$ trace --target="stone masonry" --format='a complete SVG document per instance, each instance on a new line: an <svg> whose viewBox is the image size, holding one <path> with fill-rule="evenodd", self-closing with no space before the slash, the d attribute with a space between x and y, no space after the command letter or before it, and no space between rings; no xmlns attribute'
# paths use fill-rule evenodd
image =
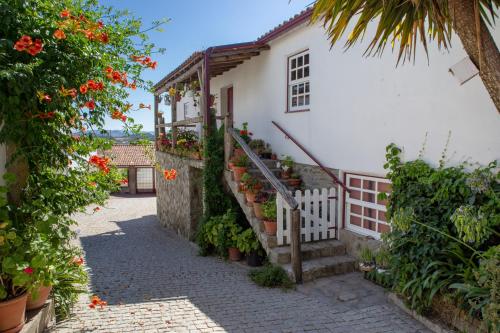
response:
<svg viewBox="0 0 500 333"><path fill-rule="evenodd" d="M201 218L203 213L202 186L202 174L203 162L201 161L156 151L156 159L160 166L161 170L174 168L177 172L177 178L173 181L165 180L161 172L157 170L157 206L158 218L161 225L173 230L178 234L188 239L193 240L196 234L197 224Z"/></svg>

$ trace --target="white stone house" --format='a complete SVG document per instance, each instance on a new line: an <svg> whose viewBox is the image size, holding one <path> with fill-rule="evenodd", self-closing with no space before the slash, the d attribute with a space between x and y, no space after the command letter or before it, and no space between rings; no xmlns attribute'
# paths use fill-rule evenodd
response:
<svg viewBox="0 0 500 333"><path fill-rule="evenodd" d="M319 172L310 172L315 163L274 125L272 121L280 125L326 167L334 171L352 191L347 197L339 190L338 211L342 229L361 235L379 238L381 232L388 230L383 203L377 202L376 193L387 188L384 167L386 146L392 142L403 148L405 160L417 159L424 146L423 158L436 165L447 148L447 164L454 164L467 161L485 164L500 158L500 116L477 74L463 84L449 70L467 56L458 38L453 36L451 51L438 50L435 43L430 44L429 61L421 48L418 52L415 63L396 64L397 56L388 50L380 57L364 57L370 33L364 42L344 52L342 40L331 49L324 27L319 24L310 25L309 20L311 13L310 8L273 29L253 42L214 47L194 54L155 86L157 96L165 92L163 87L183 76L194 74L193 67L200 63L207 53L217 53L219 59L213 61L209 81L210 93L217 96L217 111L220 116L231 114L235 128L247 121L254 138L264 139L278 155L290 155L305 170L304 179L315 187L333 186L333 182ZM176 106L177 110L189 109L190 101L183 98ZM240 59L223 61L223 51L232 56L240 54ZM500 41L498 28L494 33L495 40Z"/></svg>

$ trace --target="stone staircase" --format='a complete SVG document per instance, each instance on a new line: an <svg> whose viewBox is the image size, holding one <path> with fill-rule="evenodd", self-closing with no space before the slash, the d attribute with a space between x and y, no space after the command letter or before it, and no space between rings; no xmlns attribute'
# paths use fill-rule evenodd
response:
<svg viewBox="0 0 500 333"><path fill-rule="evenodd" d="M346 273L354 271L356 266L356 259L346 254L346 247L340 240L325 240L314 242L305 242L301 244L303 276L303 281L310 281L317 278L333 275ZM276 236L270 236L265 233L263 223L255 217L253 207L247 204L244 193L238 192L238 184L233 180L232 171L225 170L225 179L261 243L268 256L270 262L280 265L292 276L291 257L291 250L290 246L278 246ZM247 172L261 181L263 185L263 191L268 192L274 192L272 187L257 168L252 164ZM281 170L276 167L276 161L272 160L263 160L267 167L279 178ZM290 187L283 179L282 181L291 192L297 188Z"/></svg>

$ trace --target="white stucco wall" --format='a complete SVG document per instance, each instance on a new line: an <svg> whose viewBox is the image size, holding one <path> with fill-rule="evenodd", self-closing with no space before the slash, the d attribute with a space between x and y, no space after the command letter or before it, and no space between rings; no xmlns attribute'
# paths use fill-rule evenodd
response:
<svg viewBox="0 0 500 333"><path fill-rule="evenodd" d="M211 92L217 95L219 101L224 102L223 88L232 85L234 90L234 111L235 127L247 120L255 138L261 138L269 142L276 154L291 154L298 163L314 164L271 124L271 120L277 121L328 167L365 173L384 175L385 148L391 141L405 148L405 159L415 159L422 147L426 134L428 135L424 158L437 164L445 147L448 136L451 131L448 155L450 165L466 160L485 164L500 157L500 117L478 76L461 86L447 69L466 56L458 39L454 38L452 51L438 51L435 45L431 46L429 66L422 50L417 53L417 63L396 67L395 55L387 49L382 58L366 58L362 56L366 43L343 52L342 41L331 50L322 28L318 26L303 26L271 42L271 49L216 78L211 81ZM310 49L311 112L286 113L287 57L305 49ZM495 36L498 43L500 29L496 29Z"/></svg>

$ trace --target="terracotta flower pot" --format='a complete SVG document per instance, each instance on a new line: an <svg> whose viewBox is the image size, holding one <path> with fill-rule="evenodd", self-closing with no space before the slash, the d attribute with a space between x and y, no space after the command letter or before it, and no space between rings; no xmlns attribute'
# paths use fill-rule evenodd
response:
<svg viewBox="0 0 500 333"><path fill-rule="evenodd" d="M237 261L241 260L241 253L239 249L234 247L229 247L228 249L229 259L232 261Z"/></svg>
<svg viewBox="0 0 500 333"><path fill-rule="evenodd" d="M255 200L257 193L253 191L246 191L245 194L247 202L247 203L251 204L248 206L252 206Z"/></svg>
<svg viewBox="0 0 500 333"><path fill-rule="evenodd" d="M38 293L38 298L35 300L32 299L30 293L28 296L26 307L27 310L32 310L37 309L43 307L49 296L52 289L52 286L43 286L39 288Z"/></svg>
<svg viewBox="0 0 500 333"><path fill-rule="evenodd" d="M271 154L271 159L273 160L277 160L277 155L275 154Z"/></svg>
<svg viewBox="0 0 500 333"><path fill-rule="evenodd" d="M253 203L254 213L256 217L257 218L261 220L263 219L262 205L263 204L259 202L255 202Z"/></svg>
<svg viewBox="0 0 500 333"><path fill-rule="evenodd" d="M242 167L234 166L233 169L234 174L234 178L236 182L240 182L241 178L244 173L246 173L247 169L246 167Z"/></svg>
<svg viewBox="0 0 500 333"><path fill-rule="evenodd" d="M290 177L291 173L289 172L282 171L281 174L281 178L284 179L288 179L286 180L290 179Z"/></svg>
<svg viewBox="0 0 500 333"><path fill-rule="evenodd" d="M299 179L291 178L287 180L288 185L295 187L297 187L301 185L302 181L301 179Z"/></svg>
<svg viewBox="0 0 500 333"><path fill-rule="evenodd" d="M25 319L25 314L27 297L27 293L22 295L8 301L4 301L0 302L0 332L5 333L15 333L20 331L24 325Z"/></svg>
<svg viewBox="0 0 500 333"><path fill-rule="evenodd" d="M245 155L245 153L243 149L241 148L235 148L233 153L234 157L239 157Z"/></svg>
<svg viewBox="0 0 500 333"><path fill-rule="evenodd" d="M277 222L275 221L264 220L263 222L264 224L264 229L267 235L271 236L275 236L277 232Z"/></svg>

